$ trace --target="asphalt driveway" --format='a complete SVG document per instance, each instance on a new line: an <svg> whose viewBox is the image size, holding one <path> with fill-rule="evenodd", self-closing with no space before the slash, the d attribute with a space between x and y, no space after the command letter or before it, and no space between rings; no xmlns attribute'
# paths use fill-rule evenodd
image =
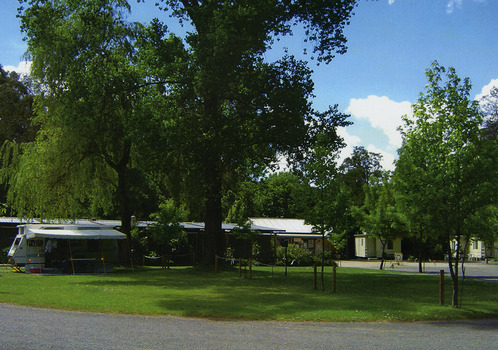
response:
<svg viewBox="0 0 498 350"><path fill-rule="evenodd" d="M83 349L135 350L140 349L430 349L497 349L498 339L498 319L444 322L356 323L305 323L213 320L193 319L174 317L148 317L60 311L0 304L0 349L62 349L78 350Z"/></svg>

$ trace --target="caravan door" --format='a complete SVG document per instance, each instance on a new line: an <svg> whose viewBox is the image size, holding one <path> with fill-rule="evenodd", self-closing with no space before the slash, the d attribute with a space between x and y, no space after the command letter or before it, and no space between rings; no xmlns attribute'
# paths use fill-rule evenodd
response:
<svg viewBox="0 0 498 350"><path fill-rule="evenodd" d="M23 266L26 264L26 256L27 252L26 245L26 238L24 234L18 234L15 238L15 239L7 255L10 259L14 265Z"/></svg>

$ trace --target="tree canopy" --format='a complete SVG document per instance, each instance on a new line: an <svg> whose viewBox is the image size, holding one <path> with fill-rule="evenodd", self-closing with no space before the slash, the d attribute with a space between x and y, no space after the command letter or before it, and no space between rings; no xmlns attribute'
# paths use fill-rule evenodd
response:
<svg viewBox="0 0 498 350"><path fill-rule="evenodd" d="M469 97L471 85L468 78L462 79L458 77L454 68L445 68L434 62L431 68L426 71L428 83L426 90L413 107L414 111L413 119L406 117L403 129L403 144L399 151L399 159L396 164L396 184L405 210L412 227L419 225L440 239L445 248L453 281L453 305L458 306L458 265L464 251L463 246L473 235L473 229L469 224L474 216L484 207L496 201L494 194L496 190L496 142L493 151L482 142L480 126L483 120L476 101L472 101ZM456 250L452 250L452 242L455 242Z"/></svg>

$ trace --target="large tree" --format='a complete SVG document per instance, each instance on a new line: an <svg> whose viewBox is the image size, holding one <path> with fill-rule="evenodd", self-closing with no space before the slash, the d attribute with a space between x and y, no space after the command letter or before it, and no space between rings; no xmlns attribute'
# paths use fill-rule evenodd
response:
<svg viewBox="0 0 498 350"><path fill-rule="evenodd" d="M434 62L431 68L426 71L428 83L425 91L413 106L413 118L405 117L405 124L402 129L403 141L396 167L396 182L397 190L405 204L400 207L404 210L412 228L416 227L423 229L440 240L447 255L453 286L453 294L452 305L456 307L460 304L458 298L459 264L465 253L464 246L474 234L472 224L475 218L486 214L484 208L496 201L496 148L483 147L480 127L482 119L477 103L469 98L471 86L469 79L460 79L453 68L445 68Z"/></svg>
<svg viewBox="0 0 498 350"><path fill-rule="evenodd" d="M204 262L210 262L214 253L222 254L224 250L221 232L222 214L222 194L228 178L245 176L277 160L275 155L295 152L303 143L307 130L306 120L312 118L312 109L308 100L312 95L312 84L309 71L304 63L287 56L274 63L264 62L264 54L277 36L292 33L293 25L301 24L305 31L305 37L315 43L314 51L318 60L329 63L336 53L343 54L346 49L343 28L347 24L355 4L353 0L317 1L310 2L296 1L257 0L232 1L163 0L164 8L191 25L192 29L185 37L191 51L190 80L181 90L182 98L179 110L183 115L187 132L185 142L190 153L190 171L203 186L204 218L206 226L204 254Z"/></svg>
<svg viewBox="0 0 498 350"><path fill-rule="evenodd" d="M16 167L15 162L22 151L22 146L31 142L35 139L37 128L32 125L33 109L33 93L29 79L23 77L14 72L7 72L0 65L0 213L13 215L12 209L5 204L7 197L7 186L9 178L15 173Z"/></svg>
<svg viewBox="0 0 498 350"><path fill-rule="evenodd" d="M81 215L113 215L117 212L122 220L122 231L129 235L132 207L133 189L145 182L137 167L138 161L137 153L144 148L143 144L156 136L155 132L161 126L150 107L153 96L148 89L153 82L146 80L150 70L146 71L135 60L139 52L148 48L144 43L145 29L140 25L126 22L125 17L130 8L125 0L46 1L30 0L23 2L26 7L20 9L22 29L26 36L29 56L33 61L32 74L41 84L41 93L37 98L37 121L41 128L37 141L27 151L21 159L18 174L12 179L13 187L12 198L21 214L31 215L35 214L47 217L73 217ZM149 34L160 30L152 25ZM175 41L164 51L177 47ZM161 64L166 65L163 58Z"/></svg>

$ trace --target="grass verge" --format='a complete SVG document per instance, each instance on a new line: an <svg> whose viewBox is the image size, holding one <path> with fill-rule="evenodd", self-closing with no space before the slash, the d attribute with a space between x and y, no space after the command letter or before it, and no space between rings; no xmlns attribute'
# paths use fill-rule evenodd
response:
<svg viewBox="0 0 498 350"><path fill-rule="evenodd" d="M286 278L282 268L278 268L254 267L252 280L247 279L247 274L239 278L236 269L227 269L216 274L191 268L142 268L134 272L118 269L116 273L104 275L70 275L56 276L14 273L7 269L0 270L0 302L47 308L112 313L151 315L171 315L196 317L299 321L361 321L398 320L402 321L498 317L498 284L469 280L464 283L462 307L457 309L451 307L451 281L447 277L445 284L447 306L439 306L439 276L346 268L337 268L337 293L331 293L332 278L331 268L326 272L324 292L313 289L313 268L291 268Z"/></svg>

